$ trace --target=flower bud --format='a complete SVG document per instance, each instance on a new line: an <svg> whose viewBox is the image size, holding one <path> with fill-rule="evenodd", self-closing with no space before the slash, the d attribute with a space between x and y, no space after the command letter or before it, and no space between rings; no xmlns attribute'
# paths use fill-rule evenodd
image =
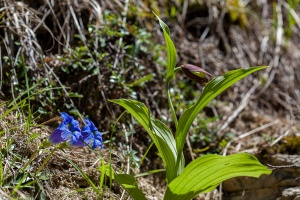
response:
<svg viewBox="0 0 300 200"><path fill-rule="evenodd" d="M185 75L194 81L195 81L201 84L201 85L205 85L209 82L207 78L205 77L209 76L210 77L214 77L213 75L206 71L201 68L194 65L189 64L185 64L181 66L181 70L183 71Z"/></svg>

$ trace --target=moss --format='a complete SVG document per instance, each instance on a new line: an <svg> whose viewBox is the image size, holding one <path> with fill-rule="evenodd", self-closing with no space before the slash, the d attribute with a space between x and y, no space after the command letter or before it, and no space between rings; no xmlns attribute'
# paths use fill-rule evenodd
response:
<svg viewBox="0 0 300 200"><path fill-rule="evenodd" d="M294 154L299 154L300 152L300 137L289 136L291 137L287 137L283 138L282 142L280 142L280 144L279 148L281 153Z"/></svg>

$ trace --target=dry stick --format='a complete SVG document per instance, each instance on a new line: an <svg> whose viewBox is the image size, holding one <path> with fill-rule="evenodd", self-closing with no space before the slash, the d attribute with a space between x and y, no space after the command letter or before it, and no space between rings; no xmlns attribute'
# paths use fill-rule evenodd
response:
<svg viewBox="0 0 300 200"><path fill-rule="evenodd" d="M147 87L144 88L147 90L147 91L149 95L150 100L151 100L155 107L156 111L159 116L162 116L162 114L157 103L157 102L154 97L157 95L157 92L153 92Z"/></svg>
<svg viewBox="0 0 300 200"><path fill-rule="evenodd" d="M188 133L186 137L186 141L191 157L193 161L195 159L194 156L191 145L190 141L188 135L189 137Z"/></svg>
<svg viewBox="0 0 300 200"><path fill-rule="evenodd" d="M121 47L123 41L123 37L121 37L119 41L118 48L117 47L117 52L113 67L113 68L117 68L116 67L119 61L119 58ZM122 20L122 27L125 27L125 25L127 18L127 14L128 10L129 0L126 0L125 5L124 12L124 16Z"/></svg>
<svg viewBox="0 0 300 200"><path fill-rule="evenodd" d="M3 76L2 67L3 69L2 63L2 59L0 59L0 96L1 94L4 98L4 94L2 92L2 84ZM2 49L0 45L0 58L2 58Z"/></svg>
<svg viewBox="0 0 300 200"><path fill-rule="evenodd" d="M91 51L90 50L86 42L87 42L87 40L83 32L82 31L82 25L83 27L82 23L81 24L81 27L80 24L77 18L74 10L72 6L70 1L68 1L70 12L71 10L71 14L74 20L75 25L81 37L81 41L85 44L84 45L89 53L92 55ZM93 64L96 66L98 66L98 64L94 58L95 57L91 56L92 60L93 60ZM80 22L81 22L83 21L81 19Z"/></svg>
<svg viewBox="0 0 300 200"><path fill-rule="evenodd" d="M67 36L65 34L61 25L60 24L58 19L54 11L50 2L48 1L50 0L46 0L50 10L52 14L54 19L56 22L56 23L59 28L61 32L60 32L66 43L66 47L69 48L70 48L70 47ZM58 44L62 44L58 39L56 40L60 43ZM52 32L49 33L52 35Z"/></svg>
<svg viewBox="0 0 300 200"><path fill-rule="evenodd" d="M217 31L219 34L219 35L224 43L224 46L227 54L228 53L230 52L230 47L228 39L225 32L223 28L223 20L225 16L226 12L227 14L226 7L224 1L221 1L221 7L222 5L221 14L220 13L218 21L217 26Z"/></svg>
<svg viewBox="0 0 300 200"><path fill-rule="evenodd" d="M300 164L286 165L275 166L270 164L268 164L266 165L274 169L290 168L299 168L300 166ZM300 177L299 177L294 180L298 180Z"/></svg>
<svg viewBox="0 0 300 200"><path fill-rule="evenodd" d="M226 129L228 126L238 115L247 105L250 97L251 95L255 90L258 86L258 80L257 82L255 78L255 83L250 90L246 93L239 106L233 113L231 116L229 116L225 123L224 123L218 132L217 135L220 135L224 129Z"/></svg>
<svg viewBox="0 0 300 200"><path fill-rule="evenodd" d="M125 135L124 133L125 139L126 148L127 152L128 152L132 150L132 140L130 140L130 142L129 142L128 131L127 132L126 128L124 124L122 124L122 128L123 128ZM130 156L127 155L127 166L126 164L127 169L125 170L126 172L124 173L129 174L130 174ZM133 121L133 118L130 119ZM131 143L129 144L127 143Z"/></svg>
<svg viewBox="0 0 300 200"><path fill-rule="evenodd" d="M188 0L184 0L183 5L183 7L181 17L181 29L184 30L184 25L186 17L188 5Z"/></svg>
<svg viewBox="0 0 300 200"><path fill-rule="evenodd" d="M263 61L264 56L267 50L269 38L268 36L264 36L264 37L261 42L259 56L258 62L260 65Z"/></svg>
<svg viewBox="0 0 300 200"><path fill-rule="evenodd" d="M282 96L286 98L288 100L288 104L287 104L283 102L278 102L284 107L289 107L287 108L293 110L293 106L299 108L300 108L299 106L300 106L298 102L290 96L284 92L280 91L281 90L276 89L276 93L277 93Z"/></svg>
<svg viewBox="0 0 300 200"><path fill-rule="evenodd" d="M1 189L0 190L0 196L4 198L9 199L11 198L11 195L9 195L4 191ZM26 196L24 195L25 200L26 198ZM23 197L22 196L22 198L23 198Z"/></svg>
<svg viewBox="0 0 300 200"><path fill-rule="evenodd" d="M232 48L232 51L236 57L238 62L240 66L249 67L249 63L245 58L244 60L245 56L243 49L239 47L241 46L239 44L236 40L236 44L237 48Z"/></svg>
<svg viewBox="0 0 300 200"><path fill-rule="evenodd" d="M19 55L21 51L21 48L19 48L15 58L15 61L13 65L13 73L14 71L13 79L14 79L12 83L11 81L11 93L15 103L14 103L17 108L18 112L21 113L21 112L17 104L16 99L14 93L14 84L18 84L18 81L16 73L15 67L17 63L16 63L18 59Z"/></svg>
<svg viewBox="0 0 300 200"><path fill-rule="evenodd" d="M48 14L49 16L51 12L50 8L46 13L45 12L42 19L41 19L37 17L36 21L39 23L32 29L34 33L35 32L36 32L40 26L41 26L47 30L48 32L52 37L52 46L46 50L45 51L45 52L49 52L50 51L54 48L55 44L55 41L59 42L58 43L63 45L54 35L51 30L45 23L44 21L45 21L48 16ZM42 49L39 50L42 52Z"/></svg>
<svg viewBox="0 0 300 200"><path fill-rule="evenodd" d="M290 112L290 116L293 120L295 118L293 113L293 109L292 104L289 100L289 102L286 102L290 99L284 99L287 101L282 100L278 95L274 95L273 98L277 102L281 105L288 111ZM279 94L278 89L275 89L275 90L280 96L280 92ZM286 97L285 95L284 97Z"/></svg>
<svg viewBox="0 0 300 200"><path fill-rule="evenodd" d="M284 134L280 135L276 140L272 142L271 147L273 146L280 141L283 137L287 136L290 132L290 130L287 130Z"/></svg>
<svg viewBox="0 0 300 200"><path fill-rule="evenodd" d="M257 59L251 50L248 45L241 45L243 50L245 53L249 58L252 63L257 63Z"/></svg>
<svg viewBox="0 0 300 200"><path fill-rule="evenodd" d="M262 15L262 21L266 21L266 19L268 15L268 4L267 0L262 0L261 3L263 4L262 7L262 12L261 17Z"/></svg>
<svg viewBox="0 0 300 200"><path fill-rule="evenodd" d="M274 67L274 69L270 68L271 72L271 73L267 81L267 82L261 90L256 94L255 98L259 97L262 93L263 94L270 85L274 78L276 73L277 73L278 69L280 55L279 55L280 53L282 41L283 31L283 21L281 9L281 4L279 1L276 7L277 17L277 21L276 40L276 46L274 52L274 58L269 65Z"/></svg>
<svg viewBox="0 0 300 200"><path fill-rule="evenodd" d="M104 103L107 109L111 115L111 117L112 115L115 120L116 115L115 117L115 112L112 112L108 104L108 100L104 92L104 90L100 90L102 91L100 92L104 100ZM100 80L99 81L101 84Z"/></svg>
<svg viewBox="0 0 300 200"><path fill-rule="evenodd" d="M223 155L224 157L227 153L227 151L232 142L235 142L241 139L251 135L257 132L269 127L274 125L280 122L279 120L275 120L275 121L269 123L261 126L257 128L243 134L235 138L229 142L227 144L225 148L224 149Z"/></svg>
<svg viewBox="0 0 300 200"><path fill-rule="evenodd" d="M121 37L119 41L118 48L117 47L117 52L113 67L113 68L117 68L116 67L119 61L119 57L121 49L121 46L123 41L123 37ZM122 27L125 27L125 25L127 18L127 14L128 10L129 0L127 0L125 1L124 16L122 20ZM124 190L123 190L120 200L122 200L124 197L126 191Z"/></svg>
<svg viewBox="0 0 300 200"><path fill-rule="evenodd" d="M45 68L48 69L48 73L53 75L54 77L62 88L65 94L69 99L70 103L71 101L72 108L73 106L76 110L79 116L83 123L84 123L84 120L82 116L79 111L75 105L73 101L70 97L68 92L67 91L65 87L62 83L59 78L55 73L54 71L53 73L53 68L52 68L46 63L43 64L47 67Z"/></svg>
<svg viewBox="0 0 300 200"><path fill-rule="evenodd" d="M203 55L204 55L203 50L201 46L202 41L203 42L207 35L210 30L210 26L209 28L208 25L202 34L199 40L199 43L198 54L200 58L201 66L201 68L206 69L205 58Z"/></svg>
<svg viewBox="0 0 300 200"><path fill-rule="evenodd" d="M105 26L103 24L103 17L101 7L96 1L93 1L89 2L92 7L93 7L93 11L96 17L96 24L95 28L97 32L101 26ZM95 37L94 44L94 52L96 56L98 52L98 49L99 37Z"/></svg>

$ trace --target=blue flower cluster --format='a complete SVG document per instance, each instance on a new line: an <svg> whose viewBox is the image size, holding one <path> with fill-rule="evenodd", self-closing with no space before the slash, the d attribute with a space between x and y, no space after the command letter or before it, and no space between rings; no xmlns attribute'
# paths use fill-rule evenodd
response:
<svg viewBox="0 0 300 200"><path fill-rule="evenodd" d="M71 116L64 112L60 112L61 116L63 120L62 122L57 129L55 129L53 133L50 135L49 139L52 144L57 144L63 142L68 142L71 146L80 147L85 146L89 146L94 149L103 149L102 140L102 133L98 131L93 122L88 119L84 119L86 124L81 131L79 125L79 122L76 120Z"/></svg>

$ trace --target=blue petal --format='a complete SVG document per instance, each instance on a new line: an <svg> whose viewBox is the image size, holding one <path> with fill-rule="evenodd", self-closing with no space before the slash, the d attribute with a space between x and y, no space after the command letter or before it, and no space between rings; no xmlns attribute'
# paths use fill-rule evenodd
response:
<svg viewBox="0 0 300 200"><path fill-rule="evenodd" d="M81 131L83 138L86 139L86 138L91 136L92 135L93 137L93 133L91 132L89 124L85 125Z"/></svg>
<svg viewBox="0 0 300 200"><path fill-rule="evenodd" d="M66 140L61 137L61 136L64 131L60 130L62 129L56 128L58 129L55 129L53 133L50 135L49 140L52 144L58 144L58 143L66 141Z"/></svg>
<svg viewBox="0 0 300 200"><path fill-rule="evenodd" d="M93 132L90 131L89 125L88 127L87 125L83 127L81 131L83 136L85 134L87 134L88 135Z"/></svg>
<svg viewBox="0 0 300 200"><path fill-rule="evenodd" d="M94 136L96 140L99 140L102 144L102 133L98 131L97 131Z"/></svg>
<svg viewBox="0 0 300 200"><path fill-rule="evenodd" d="M69 143L71 146L75 146L79 147L81 146L85 146L85 145L81 132L75 131L77 132L73 132L71 140L70 139Z"/></svg>
<svg viewBox="0 0 300 200"><path fill-rule="evenodd" d="M62 116L63 122L61 123L68 124L72 122L73 119L74 121L74 118L66 113L64 112L60 112L61 118Z"/></svg>
<svg viewBox="0 0 300 200"><path fill-rule="evenodd" d="M82 133L85 134L91 133L85 140L86 143L94 149L96 148L103 149L102 140L102 133L98 131L98 130L95 126L93 122L88 119L85 119L86 126L83 128Z"/></svg>
<svg viewBox="0 0 300 200"><path fill-rule="evenodd" d="M67 129L66 131L62 132L61 136L65 141L69 140L72 140L73 135L71 131Z"/></svg>
<svg viewBox="0 0 300 200"><path fill-rule="evenodd" d="M94 141L94 145L92 147L93 149L98 148L101 150L102 148L103 150L103 146L101 141L95 139Z"/></svg>
<svg viewBox="0 0 300 200"><path fill-rule="evenodd" d="M80 128L79 123L78 121L73 119L70 124L69 128L71 132L76 132L76 131L80 132Z"/></svg>
<svg viewBox="0 0 300 200"><path fill-rule="evenodd" d="M95 126L93 122L88 119L85 119L86 124L88 125L92 133L93 132L94 133L95 131L99 131L98 130Z"/></svg>
<svg viewBox="0 0 300 200"><path fill-rule="evenodd" d="M71 116L64 112L61 112L60 114L63 120L62 122L56 130L50 135L49 140L54 144L59 144L57 143L68 141L69 144L73 146L85 146L84 142L83 142L85 137L86 138L88 136L83 137L81 134L80 128L79 126L79 122L76 120Z"/></svg>
<svg viewBox="0 0 300 200"><path fill-rule="evenodd" d="M84 142L89 146L92 147L94 144L94 139L95 141L94 136L95 135L91 134L86 138L85 138Z"/></svg>

